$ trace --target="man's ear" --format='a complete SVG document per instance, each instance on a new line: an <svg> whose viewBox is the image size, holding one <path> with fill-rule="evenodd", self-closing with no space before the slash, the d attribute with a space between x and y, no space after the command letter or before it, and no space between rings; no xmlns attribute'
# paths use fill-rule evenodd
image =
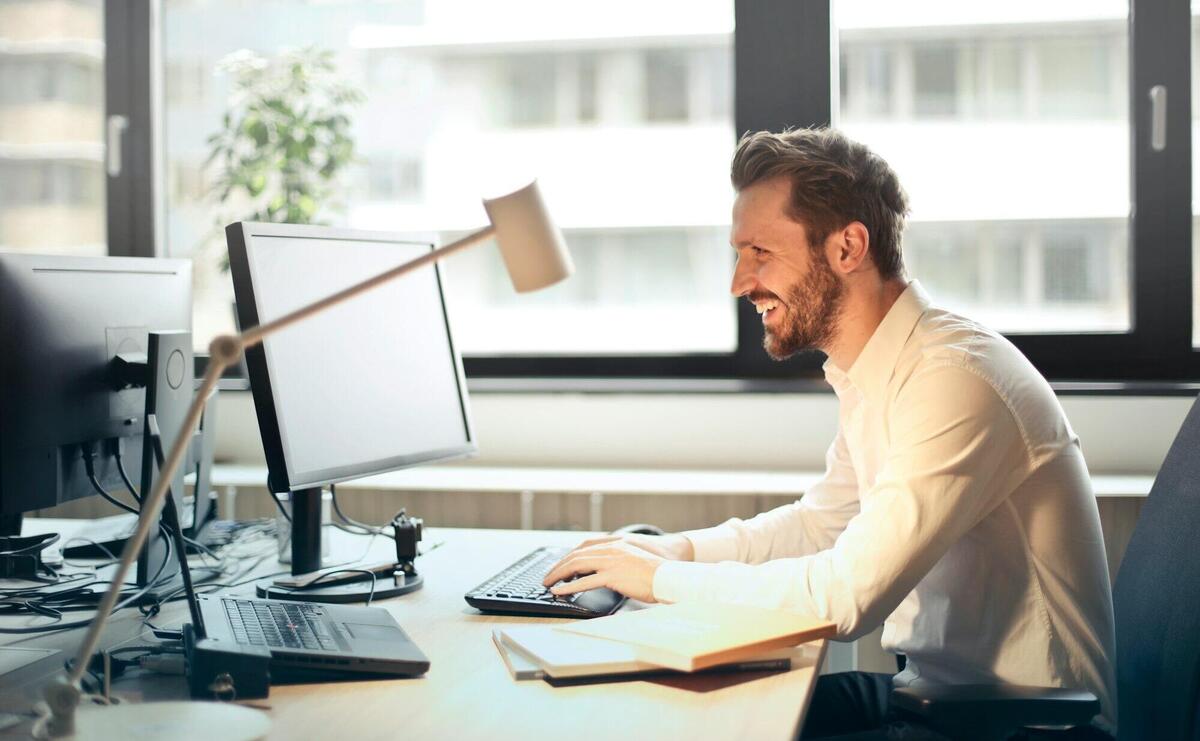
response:
<svg viewBox="0 0 1200 741"><path fill-rule="evenodd" d="M831 263L835 270L843 274L849 274L870 266L869 249L869 233L865 225L857 221L853 221L830 235L830 242L827 246Z"/></svg>

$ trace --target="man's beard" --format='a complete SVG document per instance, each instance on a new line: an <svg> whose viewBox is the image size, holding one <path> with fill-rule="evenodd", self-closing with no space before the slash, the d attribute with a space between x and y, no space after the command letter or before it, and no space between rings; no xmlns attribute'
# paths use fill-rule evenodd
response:
<svg viewBox="0 0 1200 741"><path fill-rule="evenodd" d="M802 282L789 289L786 299L780 298L784 312L780 326L776 329L764 326L763 347L772 359L781 361L805 349L828 349L836 332L844 294L844 286L824 260L821 254L812 261L812 268Z"/></svg>

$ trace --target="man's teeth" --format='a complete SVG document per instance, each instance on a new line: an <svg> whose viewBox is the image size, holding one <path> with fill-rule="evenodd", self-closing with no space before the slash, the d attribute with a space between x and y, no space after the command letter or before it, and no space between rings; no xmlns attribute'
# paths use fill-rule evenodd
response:
<svg viewBox="0 0 1200 741"><path fill-rule="evenodd" d="M756 304L757 313L762 314L775 308L779 305L777 302L766 302L762 303Z"/></svg>

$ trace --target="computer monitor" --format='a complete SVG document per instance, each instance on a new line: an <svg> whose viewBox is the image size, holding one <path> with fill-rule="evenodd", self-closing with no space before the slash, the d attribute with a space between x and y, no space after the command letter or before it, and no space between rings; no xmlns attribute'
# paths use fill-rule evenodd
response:
<svg viewBox="0 0 1200 741"><path fill-rule="evenodd" d="M292 573L307 573L320 568L320 491L323 486L415 465L465 456L477 452L461 359L452 337L440 272L435 263L265 338L265 342L246 351L247 366L273 493L291 492L293 520ZM308 226L238 223L226 228L229 255L240 324L245 331L431 251L434 245L393 234Z"/></svg>
<svg viewBox="0 0 1200 741"><path fill-rule="evenodd" d="M19 534L22 514L95 494L84 460L89 455L99 485L112 493L126 489L116 460L119 449L126 473L136 481L143 470L143 438L146 391L143 384L121 389L115 372L117 355L132 358L146 355L150 330L191 330L191 261L124 257L94 257L0 253L0 534ZM139 565L139 582L159 572L154 563L165 563L165 542L155 537Z"/></svg>

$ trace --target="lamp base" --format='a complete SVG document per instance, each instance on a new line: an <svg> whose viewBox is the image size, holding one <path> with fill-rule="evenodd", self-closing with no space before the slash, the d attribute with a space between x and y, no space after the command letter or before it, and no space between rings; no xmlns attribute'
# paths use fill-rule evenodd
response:
<svg viewBox="0 0 1200 741"><path fill-rule="evenodd" d="M226 741L250 741L267 737L272 722L266 712L227 703L205 702L151 702L142 704L132 703L104 706L82 706L76 711L74 739L78 741L126 741L143 738L170 739L174 741L207 741L216 738Z"/></svg>

